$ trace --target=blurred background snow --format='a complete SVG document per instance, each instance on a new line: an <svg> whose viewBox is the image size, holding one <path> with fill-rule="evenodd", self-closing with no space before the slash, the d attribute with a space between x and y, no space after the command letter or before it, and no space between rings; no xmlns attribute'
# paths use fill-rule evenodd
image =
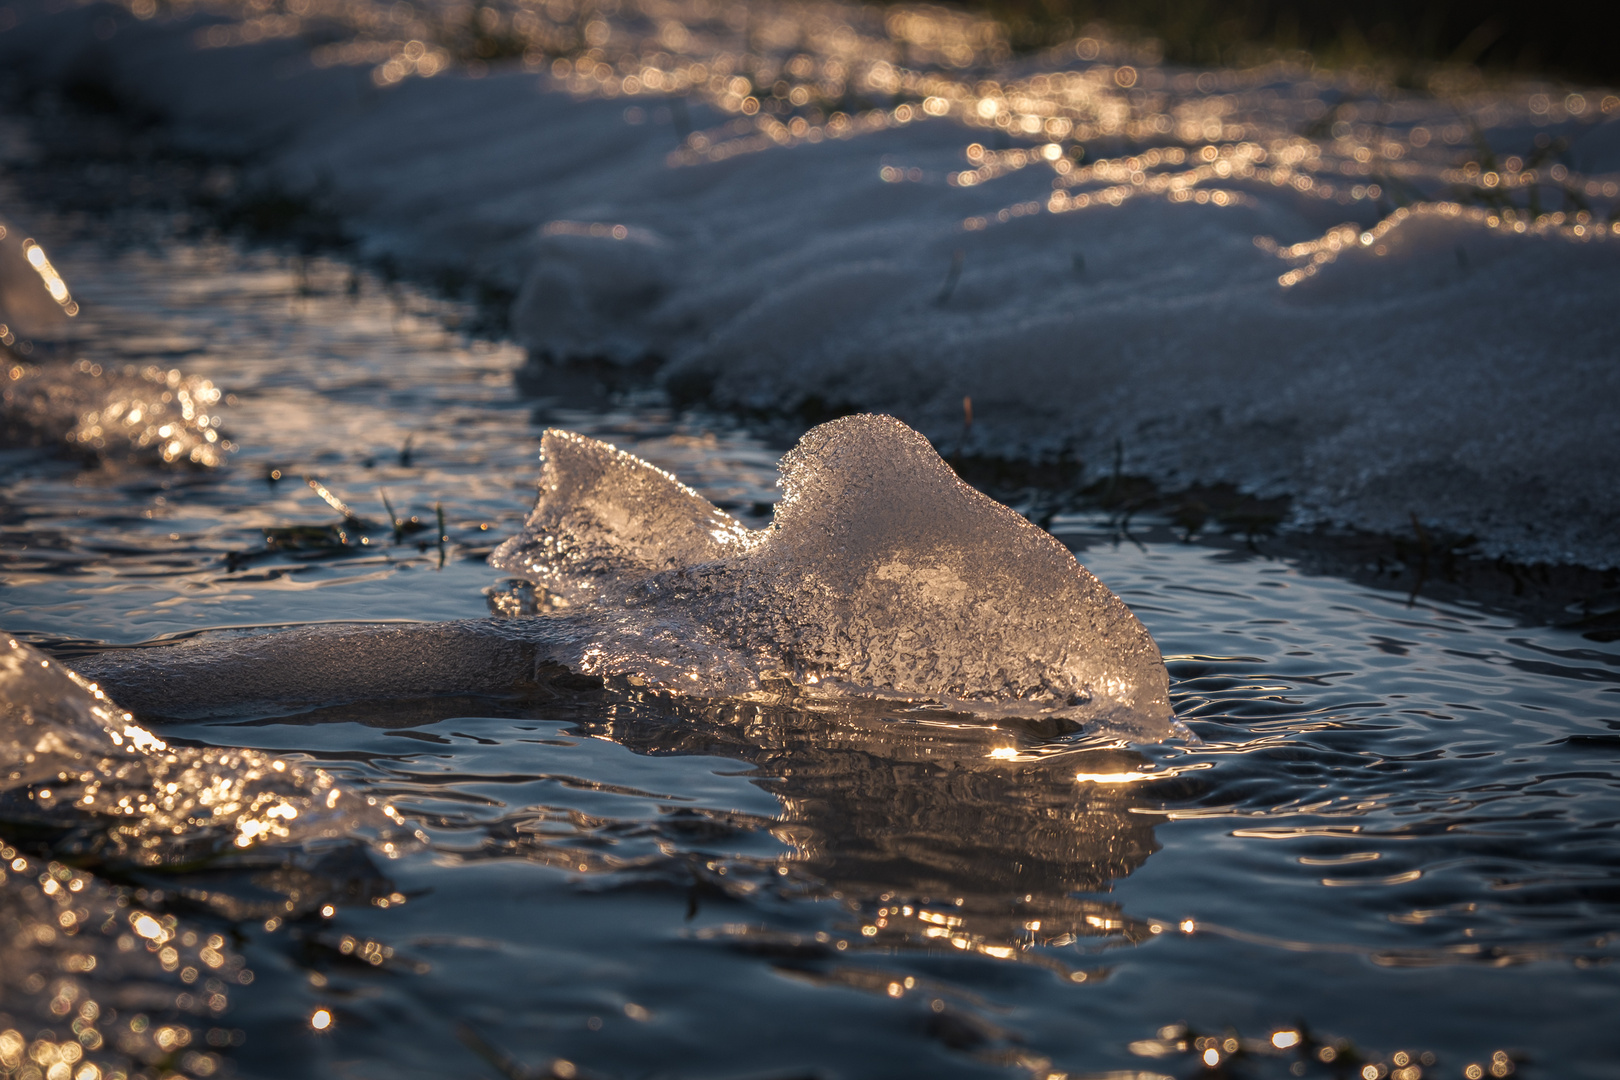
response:
<svg viewBox="0 0 1620 1080"><path fill-rule="evenodd" d="M857 409L894 413L959 457L1074 463L1084 477L1126 470L1167 487L1227 482L1260 496L1290 496L1294 522L1472 537L1483 554L1610 567L1620 560L1620 338L1610 301L1620 277L1620 112L1606 11L1381 5L995 5L964 8L674 0L461 3L324 0L93 3L17 0L0 8L0 54L11 100L37 116L95 113L143 150L217 165L203 189L242 217L315 246L340 236L358 259L477 298L530 355L521 382L540 397L644 390L796 429Z"/></svg>

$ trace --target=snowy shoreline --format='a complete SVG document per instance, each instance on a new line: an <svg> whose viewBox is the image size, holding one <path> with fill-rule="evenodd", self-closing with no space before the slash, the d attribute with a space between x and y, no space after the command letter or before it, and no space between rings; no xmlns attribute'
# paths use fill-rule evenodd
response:
<svg viewBox="0 0 1620 1080"><path fill-rule="evenodd" d="M388 66L335 65L298 36L248 43L221 13L143 18L135 7L18 4L0 36L0 60L31 86L60 86L91 73L124 100L163 117L163 138L186 152L250 158L258 175L295 191L317 191L360 239L362 258L388 257L412 271L457 270L516 294L511 321L538 384L580 361L660 365L657 378L676 393L725 410L793 414L820 408L889 411L946 445L963 440L963 397L973 399L966 453L1015 460L1070 455L1105 473L1121 446L1125 468L1168 487L1219 482L1293 499L1295 522L1409 533L1412 519L1520 561L1620 565L1620 329L1609 300L1620 277L1620 235L1606 235L1620 163L1620 98L1523 92L1475 93L1469 120L1520 169L1500 168L1503 190L1531 173L1537 133L1561 139L1585 189L1553 217L1506 214L1487 201L1438 200L1476 139L1442 127L1450 102L1388 95L1375 119L1335 122L1308 140L1296 135L1318 98L1347 118L1379 95L1279 71L1188 91L1172 108L1137 92L1189 73L1078 55L997 61L1003 107L1053 117L1033 132L950 95L968 82L933 76L923 104L823 117L819 127L769 123L719 97L583 93L578 72L539 65L396 79ZM1434 189L1403 217L1371 189L1396 185L1397 161ZM1209 157L1179 126L1155 141L1138 129L1155 109L1179 125L1204 123ZM1284 146L1321 148L1283 176ZM1096 117L1083 154L1072 150L1086 121L1074 85ZM1132 117L1108 130L1116 105Z"/></svg>

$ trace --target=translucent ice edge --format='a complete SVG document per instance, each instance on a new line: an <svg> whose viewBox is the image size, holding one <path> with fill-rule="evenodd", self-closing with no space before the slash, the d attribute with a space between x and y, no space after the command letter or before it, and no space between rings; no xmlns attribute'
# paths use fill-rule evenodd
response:
<svg viewBox="0 0 1620 1080"><path fill-rule="evenodd" d="M391 858L422 840L390 805L336 784L327 773L250 749L175 747L139 724L94 684L23 643L0 636L0 1074L36 1062L17 1075L138 1080L215 1074L222 1066L218 1022L237 990L255 977L223 934L199 927L186 907L201 905L230 920L296 917L331 899L371 866L355 842ZM240 870L241 895L215 881L208 890L187 889L183 875L198 870ZM164 910L165 891L186 898L179 916ZM138 881L163 883L163 889L137 888Z"/></svg>
<svg viewBox="0 0 1620 1080"><path fill-rule="evenodd" d="M328 774L251 749L173 747L121 708L97 685L16 639L0 637L0 811L7 820L104 832L95 845L96 859L142 867L215 861L267 846L308 848L359 837L375 840L382 853L392 855L418 838L393 808L338 786Z"/></svg>

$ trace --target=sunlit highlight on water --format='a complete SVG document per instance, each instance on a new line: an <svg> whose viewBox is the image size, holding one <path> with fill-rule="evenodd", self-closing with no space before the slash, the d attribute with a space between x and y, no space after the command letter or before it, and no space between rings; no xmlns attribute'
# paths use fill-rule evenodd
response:
<svg viewBox="0 0 1620 1080"><path fill-rule="evenodd" d="M76 316L79 312L79 305L73 299L64 281L49 260L43 248L33 239L25 239L22 244L22 251L29 264L38 274L50 295L68 316ZM0 231L0 239L5 234Z"/></svg>
<svg viewBox="0 0 1620 1080"><path fill-rule="evenodd" d="M1252 942L1259 948L1325 956L1340 950L1360 961L1367 969L1441 964L1478 964L1482 968L1508 964L1553 964L1571 961L1571 955L1578 962L1589 958L1578 951L1584 947L1572 944L1565 952L1536 940L1524 945L1510 943L1506 946L1468 942L1434 944L1425 938L1410 949L1380 948L1357 939L1350 942L1341 939L1355 935L1339 929L1324 934L1326 941L1313 939L1309 933L1296 933L1289 938L1229 931L1221 923L1231 921L1229 913L1210 912L1196 901L1181 909L1195 911L1200 918L1143 924L1126 913L1131 905L1144 902L1142 894L1117 907L1104 909L1104 903L1086 900L1092 905L1083 916L1075 916L1071 908L1062 907L1041 896L1040 903L1050 903L1057 911L1040 911L1041 918L1025 918L1026 912L1018 911L1015 919L1001 920L996 914L974 909L975 897L969 896L969 904L952 908L950 899L929 901L927 907L908 894L905 903L891 902L886 893L880 908L867 898L864 908L848 917L853 925L832 928L833 933L804 933L802 942L796 936L788 944L811 949L812 946L824 947L830 956L844 956L867 948L874 950L869 956L884 955L881 950L891 950L894 953L931 947L949 955L967 958L967 954L1008 962L1037 962L1056 954L1056 950L1072 947L1092 940L1085 935L1095 933L1098 941L1115 944L1134 940L1132 936L1165 935L1160 943L1163 947L1180 945L1173 932L1178 930L1182 935L1199 935L1196 942L1187 943L1189 950L1214 949L1220 942ZM1388 821L1379 822L1379 815L1399 817L1404 811L1379 789L1379 794L1364 795L1345 788L1317 793L1315 787L1294 799L1291 795L1267 801L1267 797L1256 796L1253 801L1232 806L1220 802L1201 802L1198 798L1152 788L1152 797L1129 802L1130 794L1144 790L1131 786L1177 775L1176 767L1133 759L1131 763L1149 766L1142 768L1120 768L1126 761L1086 759L1094 767L1084 772L1067 762L1053 765L1056 784L1053 786L1061 791L1061 806L1082 809L1086 819L1060 819L1062 828L1078 832L1083 820L1104 820L1118 805L1120 818L1148 819L1155 822L1198 822L1202 818L1223 830L1223 835L1235 843L1264 839L1278 841L1279 844L1249 845L1266 847L1295 845L1274 859L1272 866L1319 866L1319 865L1358 865L1377 861L1357 858L1360 848L1368 844L1383 844L1392 857L1388 861L1399 862L1399 837L1392 839L1374 835L1380 827L1387 827ZM1248 776L1267 776L1263 760L1267 751L1292 745L1308 745L1312 760L1332 758L1328 741L1336 731L1353 731L1358 722L1366 723L1349 708L1338 708L1338 702L1320 704L1333 713L1330 717L1311 712L1316 703L1297 706L1298 713L1288 712L1292 707L1285 699L1306 697L1306 693L1297 689L1300 683L1266 668L1265 678L1232 677L1243 688L1230 693L1229 700L1218 707L1193 687L1201 676L1177 676L1195 701L1192 710L1200 722L1212 728L1227 724L1239 734L1228 731L1230 742L1188 752L1191 754L1208 753L1207 764L1214 761L1214 755L1226 755L1226 761L1247 760ZM1253 151L1215 146L1214 157L1206 157L1200 148L1166 148L1077 163L1066 151L1053 158L1047 148L1064 145L1058 142L1043 142L1034 151L1017 151L1026 155L1020 169L1051 167L1063 177L1072 177L1086 169L1094 170L1088 183L1105 185L1103 188L1092 188L1094 197L1097 190L1118 189L1121 200L1143 194L1173 198L1172 191L1192 192L1189 201L1199 194L1210 196L1211 202L1214 194L1205 184L1214 182L1215 177L1222 177L1218 167L1223 161L1241 173L1241 163L1257 168L1277 168L1269 150L1257 141L1253 145L1268 156L1265 160ZM527 858L546 866L610 882L631 878L637 872L637 862L624 854L625 847L614 849L610 844L628 845L634 841L614 832L622 823L605 814L601 819L591 819L583 810L568 802L564 810L556 810L553 806L519 806L526 799L538 800L538 795L515 800L511 808L502 808L500 823L504 827L509 821L521 821L521 826L501 834L504 837L509 833L518 837L503 857ZM683 846L657 831L664 807L653 814L654 821L633 823L658 838L658 842L683 857L694 854L693 873L703 875L698 881L721 883L714 886L734 902L745 902L750 895L767 895L778 879L797 881L801 871L806 879L823 870L804 871L804 867L817 858L829 861L842 853L839 848L840 838L847 839L848 833L837 828L848 823L835 820L830 823L814 817L818 798L825 802L825 795L813 791L797 803L786 799L780 820L747 827L764 833L766 829L779 828L786 834L789 828L802 829L794 835L794 853L780 860L762 859L760 876L771 877L769 886L762 886L739 871L747 869L747 860L713 857ZM213 967L204 949L212 948L223 964L229 962L220 945L196 943L200 954L193 960L185 953L184 935L188 932L182 922L167 922L145 912L126 909L124 926L132 949L149 956L156 967L173 974L177 980L189 969L198 980L206 981ZM1278 254L1291 264L1325 265L1327 261L1313 262L1324 250L1334 254L1361 252L1372 256L1383 254L1377 246L1388 240L1401 222L1425 213L1450 213L1445 202L1423 211L1420 207L1386 217L1378 225L1350 228L1347 225L1329 233L1330 240L1278 246ZM166 779L147 799L132 798L107 805L97 792L51 779L51 786L38 789L39 798L45 803L90 800L94 808L132 818L172 809L161 804L164 798L206 793L211 800L230 794L220 789L215 775L207 785L181 788L180 781ZM1026 753L1027 744L1004 745L1009 737L1004 731L955 747L919 744L918 754L929 754L932 761L949 761L960 766L959 776L973 776L972 765L1000 778L1016 771L1005 767L1005 763L1039 763L1041 756L1035 753ZM257 834L263 828L262 840L278 839L273 828L286 828L306 821L323 807L329 811L339 805L340 788L312 793L317 797L296 808L282 800L267 800L259 809L260 816L243 824ZM833 790L835 804L841 797L852 807L874 809L872 817L881 820L861 836L886 838L903 832L905 823L893 810L898 801L888 789L876 791L865 788L865 781L857 778L850 785L857 789L858 798ZM1398 865L1391 874L1353 879L1354 868L1343 871L1346 877L1324 879L1317 876L1321 871L1305 870L1299 884L1317 889L1318 886L1332 888L1336 896L1355 886L1367 890L1398 890L1401 886L1423 877L1424 868L1401 869ZM1456 920L1463 908L1431 904L1426 896L1419 905L1414 896L1392 905L1388 914L1388 923L1408 927ZM75 1049L72 1042L37 1042L37 1055L16 1032L0 1033L0 1063L24 1060L21 1054L39 1062L48 1058L53 1066ZM334 935L335 950L346 958L358 960L367 970L383 966L382 962L391 959L381 944L353 934ZM1484 228L1513 227L1515 231L1556 230L1565 226L1552 224L1555 214L1542 225L1528 224L1517 216L1505 216L1496 210L1453 202L1459 214L1484 215L1484 218L1470 217ZM1345 1060L1342 1051L1333 1046L1305 1046L1301 1034L1293 1031L1265 1035L1270 1025L1261 1029L1261 1040L1269 1039L1274 1049L1308 1051L1312 1061L1326 1063ZM93 878L58 867L52 870L52 884L42 885L39 893L56 903L58 899L82 896L93 887ZM557 223L551 234L631 239L633 226L619 225L611 222ZM165 753L169 745L134 724L122 728L109 727L108 737L117 746L120 739L133 740L141 753ZM1415 1080L1433 1062L1403 1051L1389 1059L1395 1068L1387 1074L1396 1080ZM1469 1064L1466 1075L1482 1080L1485 1075L1506 1076L1513 1070L1513 1062L1504 1052ZM170 370L151 368L158 380L151 383L150 398L142 398L139 413L134 413L131 423L150 419L143 412L155 403L173 407L174 401L162 402L162 394L169 392ZM870 991L887 999L904 999L915 986L911 975L902 980L880 972ZM172 1051L185 1045L174 1025L155 1022L140 1029L150 1038L153 1047ZM906 108L909 123L924 117L948 114L950 99L936 94L913 109L910 105L895 107L895 114ZM307 1017L313 1030L335 1029L334 1013L327 1008L308 1013L308 1004L297 1006L290 1019L295 1023ZM1437 802L1465 799L1467 792L1444 787L1446 784L1460 785L1463 781L1446 780L1423 790L1416 797ZM1287 821L1291 816L1338 815L1337 821L1250 827L1253 817L1274 816ZM863 753L871 752L875 760L884 766L873 775L885 777L891 764L881 756L882 748L890 746L884 739L863 736L867 741L851 741ZM1010 151L986 151L981 143L977 165L969 154L970 172L988 160L1010 168L1015 159ZM1007 218L988 214L980 219L981 226L989 227L989 222L1023 217L1046 210L1045 203L1020 203L1018 214L1006 210ZM1012 845L1027 838L1019 830L1029 824L1021 820L1017 827L986 830L998 844ZM85 1000L83 994L70 1001L47 994L47 1001L67 1001L67 1013L83 1020L97 1003ZM919 820L930 821L930 813L950 805L950 800L926 801L932 789L919 785L924 790L914 796L922 800ZM297 928L289 912L285 924L280 916L255 915L251 927L263 926L268 933L286 926ZM948 842L972 833L978 822L947 819L945 830ZM614 738L628 742L637 737L637 721L633 719L616 730L606 724L607 735L598 735L602 739ZM84 970L105 970L108 955L90 951L74 954L84 958L76 961ZM32 878L47 868L43 864L31 864L20 856L6 864L17 874ZM1203 1045L1187 1052L1205 1057L1216 1054L1217 1066L1230 1054L1223 1039L1219 1045ZM792 755L772 756L764 767L787 775L798 762ZM67 926L61 920L70 911L52 908L49 919L41 920L41 925L52 931L66 933ZM759 936L755 927L714 933L714 940L748 941L749 935ZM404 895L396 893L371 897L368 907L383 909L404 902ZM1583 224L1578 213L1563 219L1573 236L1577 228L1595 229L1603 224L1590 217ZM1084 983L1096 976L1084 971L1065 967L1059 974L1065 982ZM1504 163L1495 188L1521 191L1526 187L1502 179L1516 171ZM1196 183L1173 189L1178 177L1185 177L1190 170L1210 169L1209 176L1201 176ZM1613 182L1587 181L1583 190L1590 192L1593 184L1597 184L1596 196L1613 197ZM1145 64L1134 65L1135 90L1151 78L1151 67ZM1215 664L1215 671L1230 675L1233 671L1239 670L1240 661L1229 656ZM1317 845L1350 842L1357 848L1357 852L1332 854ZM1381 705L1367 708L1368 713L1375 713L1377 722L1385 722L1386 716L1400 722L1395 708L1383 710ZM413 806L413 800L425 800L429 779L414 793L407 793L401 805ZM850 775L839 772L848 767L836 760L827 768L835 780L850 782ZM603 846L582 851L569 845L568 839L582 837ZM1157 585L1142 585L1144 595L1151 594L1156 601L1172 595ZM170 584L177 596L192 586L171 571ZM1014 897L1003 887L987 886L984 891L999 901ZM337 906L326 904L309 911L318 911L324 919L337 917ZM1450 886L1434 880L1445 876L1438 874L1424 880L1420 888L1444 889ZM750 725L760 723L757 719L738 722L735 728L753 738L754 729ZM91 1041L101 1038L100 1029L88 1024L96 1019L92 1014L84 1027ZM199 828L198 822L208 822L210 814L198 812L195 818L184 822L187 828ZM1225 629L1238 625L1240 616L1210 620ZM133 1017L121 1018L118 1036L132 1032ZM155 820L159 830L180 819L179 815L168 815ZM1532 782L1510 775L1501 785L1504 791L1511 791L1514 783ZM1271 709L1281 719L1254 719L1258 710ZM1322 632L1335 642L1355 637L1352 633ZM339 1039L354 1031L361 1024L345 1023L337 1033ZM1083 838L1074 847L1059 853L1068 856L1087 850ZM75 913L72 924L78 934L86 932L87 926ZM308 502L315 503L302 484L285 485L288 488L295 488ZM1098 784L1098 790L1083 790L1078 797L1073 784ZM1470 827L1467 821L1448 834L1465 837ZM936 177L913 178L909 169L903 177L908 182L930 182ZM1089 193L1078 186L1068 190L1072 199ZM1365 752L1376 754L1378 745L1369 736ZM354 499L359 483L353 481L344 490ZM1419 769L1423 766L1401 759L1401 769ZM81 1057L75 1063L77 1069L96 1067ZM204 1066L194 1064L188 1067L198 1075L206 1074ZM762 745L770 745L777 735L759 737ZM1114 874L1131 873L1129 864L1111 871ZM79 1044L86 1052L92 1047L83 1034ZM1272 653L1257 652L1257 655L1282 656L1281 645ZM1382 765L1393 765L1397 761L1393 755L1380 761ZM390 803L382 803L391 819L396 813ZM484 507L474 507L466 512L470 516L484 512ZM280 761L270 767L279 774L286 768ZM1163 828L1161 835L1176 836L1174 827ZM1562 714L1573 715L1578 711L1560 705ZM553 1071L559 1074L566 1062L553 1063ZM815 765L823 760L812 755L802 755ZM647 865L662 866L654 862L658 854L649 855ZM624 1006L625 1015L636 1020L629 1005ZM1290 1018L1289 1014L1271 1018L1271 1023ZM1445 742L1446 754L1453 751L1455 743ZM110 574L116 584L124 584L116 572ZM470 774L474 769L458 760L458 767L466 769ZM1241 176L1225 179L1236 182L1253 178ZM1455 1064L1448 1064L1449 1076L1458 1071ZM213 1000L201 992L196 995L203 1002ZM1293 190L1303 190L1292 180L1287 184ZM229 799L215 803L221 808L230 805ZM199 417L209 415L199 407L194 411ZM1289 662L1277 658L1274 662L1281 668ZM849 737L849 730L838 729L840 737ZM500 438L515 437L503 428ZM1177 661L1188 666L1193 662L1185 657ZM626 236L618 236L616 229L626 228ZM645 733L647 718L641 717L642 732ZM913 794L900 786L897 790L902 795ZM1416 129L1411 144L1419 146ZM1072 888L1072 879L1065 879L1065 888ZM1166 905L1172 914L1180 905ZM396 373L395 377L404 381L406 373ZM438 473L435 482L448 483ZM261 759L244 759L248 766ZM496 837L497 831L492 825L489 836ZM1469 672L1470 677L1479 678L1479 671ZM1295 165L1309 164L1308 156ZM1482 1052L1477 1048L1471 1051L1476 1058ZM1526 875L1540 872L1538 868L1526 871ZM1262 630L1244 630L1257 636ZM97 422L105 422L106 409ZM219 562L215 554L209 554L212 562ZM1352 186L1348 197L1357 198ZM498 726L496 721L487 721L491 728ZM1446 789L1439 794L1434 793L1435 787ZM931 113L927 102L936 102ZM1173 757L1162 758L1163 763L1175 760ZM1443 136L1435 135L1435 142L1443 141ZM840 885L839 879L832 877L833 885ZM938 1014L944 1008L930 1006ZM471 782L462 777L459 780L470 786ZM1182 153L1179 161L1172 150ZM20 374L9 377L15 381L21 378ZM1276 723L1275 731L1265 725ZM1159 856L1161 863L1171 855ZM472 826L457 825L477 832ZM1292 1037L1294 1042L1277 1042ZM419 760L431 762L431 755ZM17 365L18 372L25 370L23 365ZM178 742L185 743L185 738L177 736ZM924 994L933 992L924 985ZM1158 160L1148 160L1158 152ZM1143 176L1139 184L1134 174ZM1277 951L1258 955L1278 955ZM338 501L345 510L349 504ZM102 1029L113 1030L103 1022ZM397 777L388 777L391 785ZM1245 603L1255 602L1250 596ZM343 800L346 808L351 800ZM122 573L133 574L127 568Z"/></svg>

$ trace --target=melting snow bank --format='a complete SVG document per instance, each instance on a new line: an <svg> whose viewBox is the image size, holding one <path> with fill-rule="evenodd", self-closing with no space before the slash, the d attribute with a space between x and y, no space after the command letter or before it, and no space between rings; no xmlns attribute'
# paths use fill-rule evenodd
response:
<svg viewBox="0 0 1620 1080"><path fill-rule="evenodd" d="M1167 673L1155 643L1136 617L1053 537L959 481L922 436L892 418L857 415L814 428L782 462L783 500L769 529L749 530L669 475L601 442L554 430L545 435L539 500L522 534L501 545L491 562L536 583L548 614L521 619L384 626L316 626L258 635L207 635L173 646L103 654L80 665L138 711L177 716L253 704L306 705L361 698L506 691L545 682L555 667L689 696L830 705L867 699L895 709L1071 721L1098 735L1153 741L1184 732L1170 714Z"/></svg>
<svg viewBox="0 0 1620 1080"><path fill-rule="evenodd" d="M481 8L489 40L526 42L529 73L454 70L484 46L434 38L436 5L313 4L273 19L227 1L158 17L142 0L133 9L17 4L0 56L41 83L95 69L116 94L169 117L176 139L207 152L257 152L279 183L318 192L346 215L369 253L425 269L454 268L514 291L513 326L534 354L533 385L562 385L576 362L654 363L675 396L768 413L888 410L940 442L1013 459L1065 454L1150 474L1165 484L1229 480L1260 494L1292 494L1300 519L1406 532L1413 517L1520 559L1620 563L1620 327L1610 310L1620 255L1612 214L1620 181L1620 96L1533 84L1494 90L1457 81L1431 96L1296 68L1196 73L1095 36L1047 57L1010 61L993 25L937 10L755 4L745 11L695 3Z"/></svg>

